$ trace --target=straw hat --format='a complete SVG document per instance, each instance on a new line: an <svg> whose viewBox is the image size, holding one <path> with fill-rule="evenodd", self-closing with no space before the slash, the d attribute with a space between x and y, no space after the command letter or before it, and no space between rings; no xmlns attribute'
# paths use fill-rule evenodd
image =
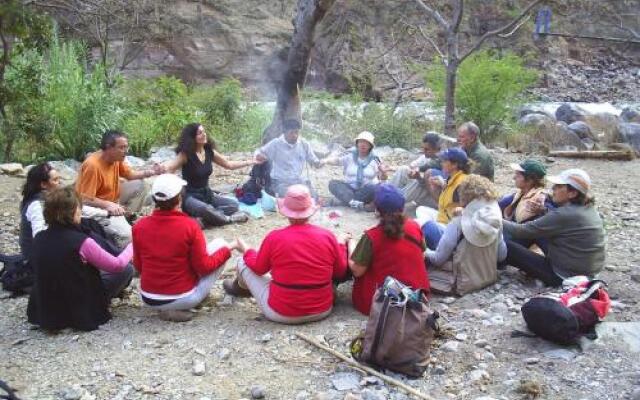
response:
<svg viewBox="0 0 640 400"><path fill-rule="evenodd" d="M363 140L369 143L373 147L375 146L374 141L375 140L374 136L371 132L365 131L361 132L355 139L355 144L359 140Z"/></svg>

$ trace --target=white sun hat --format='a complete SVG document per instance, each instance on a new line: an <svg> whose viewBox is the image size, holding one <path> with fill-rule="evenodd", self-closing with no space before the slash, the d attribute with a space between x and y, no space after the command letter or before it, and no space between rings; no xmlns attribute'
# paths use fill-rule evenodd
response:
<svg viewBox="0 0 640 400"><path fill-rule="evenodd" d="M463 210L461 220L461 227L465 238L473 245L479 247L485 247L491 245L498 237L502 229L502 215L498 204L494 201L490 202L483 199L476 199L469 203Z"/></svg>
<svg viewBox="0 0 640 400"><path fill-rule="evenodd" d="M152 184L151 193L154 199L160 201L164 201L169 200L177 196L181 192L183 187L188 183L176 175L172 174L162 174L157 177Z"/></svg>

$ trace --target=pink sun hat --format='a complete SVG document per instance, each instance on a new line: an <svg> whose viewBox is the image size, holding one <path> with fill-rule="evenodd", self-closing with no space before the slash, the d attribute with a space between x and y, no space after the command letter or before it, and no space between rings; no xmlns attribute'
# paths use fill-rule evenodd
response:
<svg viewBox="0 0 640 400"><path fill-rule="evenodd" d="M306 219L313 215L317 209L315 202L311 196L309 189L305 185L293 185L289 187L284 198L277 200L280 213L288 218L299 219Z"/></svg>

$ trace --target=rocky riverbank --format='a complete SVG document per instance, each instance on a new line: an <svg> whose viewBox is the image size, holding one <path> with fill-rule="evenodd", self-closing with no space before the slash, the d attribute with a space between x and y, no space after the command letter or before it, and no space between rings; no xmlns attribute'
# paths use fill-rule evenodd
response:
<svg viewBox="0 0 640 400"><path fill-rule="evenodd" d="M182 325L163 322L139 303L136 280L128 296L113 303L114 319L95 332L83 333L66 330L52 336L31 328L25 319L27 298L1 299L0 332L0 377L19 389L22 399L192 399L196 400L254 398L281 399L408 399L405 394L355 370L297 339L293 333L301 332L328 343L333 348L346 353L349 343L367 320L350 307L350 285L341 285L334 313L324 321L299 327L278 325L264 320L253 301L225 296L220 285L216 286L209 301L200 309L195 319ZM539 283L510 268L500 274L499 282L485 290L459 299L434 297L431 305L443 315L444 334L434 342L430 367L423 379L402 380L437 399L640 399L640 378L638 325L631 325L640 310L640 253L635 249L640 238L640 177L637 173L640 162L577 161L544 159L553 174L566 167L582 167L592 175L599 209L605 219L608 238L607 268L601 275L609 284L614 306L606 321L628 325L604 325L600 340L573 347L559 347L536 338L510 336L514 330L526 329L518 309L528 297L545 290ZM4 252L17 250L19 188L23 179L0 174L0 247ZM244 236L253 245L258 245L267 232L286 223L279 216L269 213L264 219L205 231L208 238ZM338 220L329 219L326 208L315 215L314 222L338 232L348 230L357 235L376 221L372 215L346 210ZM512 187L508 164L518 160L520 155L494 150L497 163L497 183L502 192ZM223 189L242 181L244 171L218 172L212 184ZM311 176L325 196L327 180L340 176L339 168L316 170ZM396 150L383 156L390 165L400 165L413 156L409 152ZM225 274L233 275L233 261L229 262ZM245 155L230 155L239 159Z"/></svg>

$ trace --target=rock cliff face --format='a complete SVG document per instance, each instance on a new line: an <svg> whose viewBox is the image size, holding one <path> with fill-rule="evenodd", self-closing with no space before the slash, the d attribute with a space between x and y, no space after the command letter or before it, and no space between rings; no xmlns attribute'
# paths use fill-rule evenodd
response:
<svg viewBox="0 0 640 400"><path fill-rule="evenodd" d="M151 77L169 73L189 81L214 81L226 76L238 77L246 85L263 93L272 93L274 80L279 78L292 30L291 19L295 12L295 0L177 0L173 1L157 0L163 5L155 10L161 27L152 40L148 40L122 68L124 75ZM352 90L395 96L399 80L416 87L413 94L418 97L428 95L428 89L420 87L420 76L406 67L412 62L429 63L433 58L435 50L415 29L419 24L436 43L443 39L412 0L339 0L318 28L315 48L308 76L308 86L340 92ZM549 74L541 82L541 92L551 100L611 101L614 96L621 100L638 100L638 90L625 90L623 83L639 84L640 44L614 45L607 42L554 37L538 43L532 40L533 21L529 20L520 31L508 39L486 43L497 49L507 49L530 56L532 66L545 70ZM552 31L597 35L630 37L640 32L640 0L624 0L609 2L582 0L579 7L572 1L559 8L553 18ZM486 31L502 24L528 1L523 0L467 1L462 42L471 43ZM111 43L112 52L123 51L123 40L116 40ZM554 96L557 90L569 89L570 94L559 99ZM585 84L589 90L580 90Z"/></svg>

